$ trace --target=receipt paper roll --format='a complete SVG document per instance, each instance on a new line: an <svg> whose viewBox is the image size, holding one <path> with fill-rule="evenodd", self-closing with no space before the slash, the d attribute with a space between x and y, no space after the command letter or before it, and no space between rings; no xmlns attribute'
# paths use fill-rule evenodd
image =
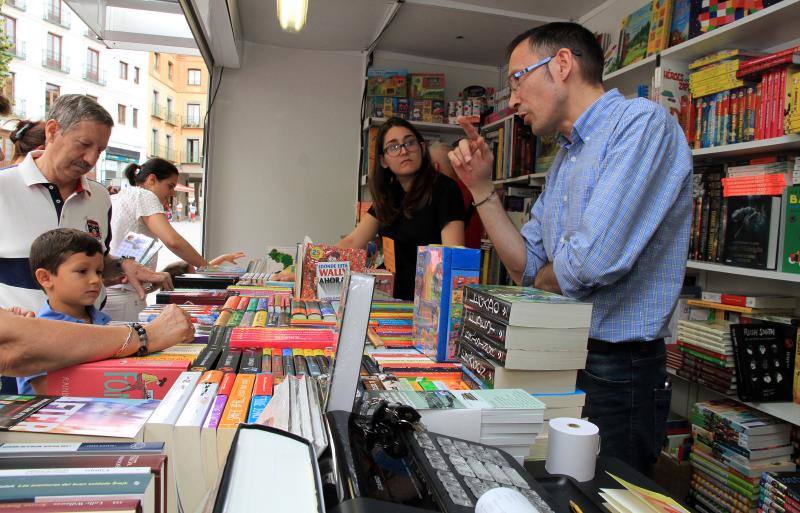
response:
<svg viewBox="0 0 800 513"><path fill-rule="evenodd" d="M508 488L498 487L485 492L478 500L475 509L475 513L539 513L539 510L531 504L529 500L516 490Z"/></svg>
<svg viewBox="0 0 800 513"><path fill-rule="evenodd" d="M580 482L588 481L594 478L596 458L599 453L600 445L599 428L592 423L584 420L571 418L557 418L549 421L548 436L548 452L545 467L548 473L568 475Z"/></svg>

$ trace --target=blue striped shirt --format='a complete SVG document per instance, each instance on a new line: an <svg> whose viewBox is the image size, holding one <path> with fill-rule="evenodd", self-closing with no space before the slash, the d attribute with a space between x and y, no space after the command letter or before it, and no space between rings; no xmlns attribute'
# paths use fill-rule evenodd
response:
<svg viewBox="0 0 800 513"><path fill-rule="evenodd" d="M691 219L691 188L692 160L690 151L679 125L663 108L645 99L626 100L617 90L611 90L601 97L581 115L574 125L570 140L559 135L560 149L547 177L545 190L533 206L531 220L521 229L528 250L524 281L525 285L532 284L540 268L551 261L562 295L593 302L593 310L590 337L612 342L656 339L668 335L667 327L681 288L686 265Z"/></svg>

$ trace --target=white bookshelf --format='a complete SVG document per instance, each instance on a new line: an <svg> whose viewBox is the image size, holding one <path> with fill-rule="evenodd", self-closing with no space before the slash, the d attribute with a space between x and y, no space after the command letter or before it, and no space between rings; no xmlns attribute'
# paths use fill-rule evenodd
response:
<svg viewBox="0 0 800 513"><path fill-rule="evenodd" d="M413 121L407 120L421 132L457 135L463 135L464 133L460 125L454 124L436 123L417 121ZM385 122L387 118L371 118L365 119L364 128L365 130L371 126L380 126Z"/></svg>
<svg viewBox="0 0 800 513"><path fill-rule="evenodd" d="M797 274L768 270L753 269L708 262L689 260L687 263L687 269L691 269L743 276L773 280L785 282L800 283L800 274Z"/></svg>
<svg viewBox="0 0 800 513"><path fill-rule="evenodd" d="M480 131L484 134L489 131L492 131L499 128L504 125L506 121L514 117L516 113L503 117L490 123L488 123L480 127Z"/></svg>
<svg viewBox="0 0 800 513"><path fill-rule="evenodd" d="M780 137L740 143L697 149L692 150L693 157L708 157L713 158L732 157L762 153L787 151L800 149L800 134L788 134Z"/></svg>
<svg viewBox="0 0 800 513"><path fill-rule="evenodd" d="M497 185L508 184L529 184L533 181L542 179L546 178L548 172L542 172L538 173L535 173L523 175L516 177L499 180L494 180L493 184Z"/></svg>
<svg viewBox="0 0 800 513"><path fill-rule="evenodd" d="M674 377L700 387L709 392L721 397L725 397L758 410L795 425L800 425L800 405L792 402L762 402L764 403L742 401L737 397L724 394L721 393L678 375L673 369L667 368L668 374Z"/></svg>

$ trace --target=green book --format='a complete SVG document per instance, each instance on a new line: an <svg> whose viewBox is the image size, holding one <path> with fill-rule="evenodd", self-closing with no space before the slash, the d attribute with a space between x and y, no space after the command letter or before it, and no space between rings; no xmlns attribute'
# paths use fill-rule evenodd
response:
<svg viewBox="0 0 800 513"><path fill-rule="evenodd" d="M78 496L82 497L104 495L142 496L143 498L153 493L151 483L154 475L147 473L115 474L99 475L87 474L65 475L32 475L4 476L0 488L0 502L9 502L30 500L42 497Z"/></svg>
<svg viewBox="0 0 800 513"><path fill-rule="evenodd" d="M787 198L785 210L784 225L784 247L780 269L784 272L800 274L800 185L794 185L786 188Z"/></svg>

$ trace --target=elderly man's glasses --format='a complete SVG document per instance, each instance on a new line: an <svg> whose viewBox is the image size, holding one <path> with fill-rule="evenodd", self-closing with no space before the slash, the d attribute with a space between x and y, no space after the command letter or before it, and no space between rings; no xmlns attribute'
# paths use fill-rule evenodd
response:
<svg viewBox="0 0 800 513"><path fill-rule="evenodd" d="M391 143L384 147L383 153L389 156L394 157L400 155L402 147L403 149L404 147L407 153L412 153L418 151L420 146L420 142L415 138L410 138L401 143Z"/></svg>
<svg viewBox="0 0 800 513"><path fill-rule="evenodd" d="M555 56L549 56L536 63L522 69L512 74L508 78L508 84L511 91L515 92L518 88L522 77L543 66L550 62ZM576 56L581 56L582 52L578 50L570 49L571 53Z"/></svg>

